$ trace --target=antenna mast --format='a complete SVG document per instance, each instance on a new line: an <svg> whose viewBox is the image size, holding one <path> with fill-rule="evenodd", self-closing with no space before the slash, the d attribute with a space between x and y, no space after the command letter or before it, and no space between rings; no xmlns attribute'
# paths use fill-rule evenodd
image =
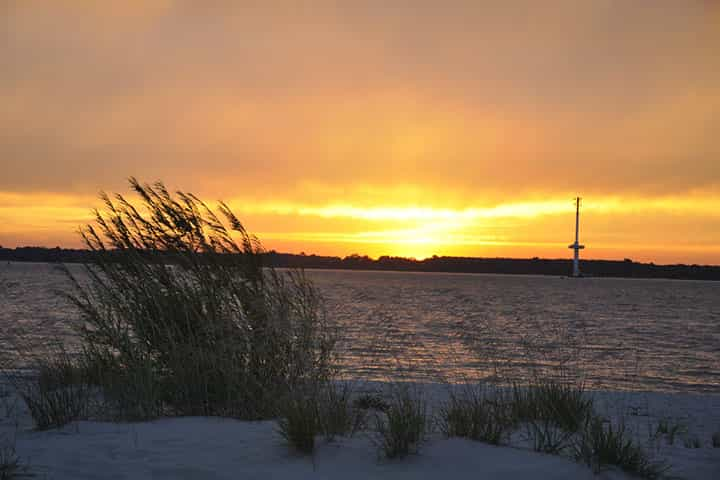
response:
<svg viewBox="0 0 720 480"><path fill-rule="evenodd" d="M573 277L581 277L579 266L579 251L586 246L579 244L579 211L581 199L580 197L575 197L576 209L575 237L574 243L567 247L574 250L573 267Z"/></svg>

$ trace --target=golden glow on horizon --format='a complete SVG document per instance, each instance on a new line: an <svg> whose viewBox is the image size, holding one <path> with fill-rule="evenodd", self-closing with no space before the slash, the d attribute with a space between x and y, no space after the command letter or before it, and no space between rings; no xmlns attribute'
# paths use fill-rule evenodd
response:
<svg viewBox="0 0 720 480"><path fill-rule="evenodd" d="M328 200L327 204L312 205L289 202L267 202L251 199L233 199L227 203L267 247L285 251L340 255L356 253L377 257L383 255L414 257L420 259L435 255L492 256L543 256L564 257L572 234L573 210L571 197L490 204L467 207L402 205L364 205ZM591 197L583 202L581 236L588 247L587 256L593 258L617 258L618 253L640 259L666 258L677 250L694 259L701 253L712 259L720 259L720 247L713 239L714 233L690 237L683 231L666 230L662 219L675 221L678 217L720 220L720 195L696 194L683 197L627 198L615 197ZM78 226L92 221L91 206L101 206L101 202L93 197L35 193L28 194L0 192L0 222L4 227L0 234L0 244L78 245L78 239L73 236ZM624 222L631 224L648 220L659 227L637 223L638 232L649 231L651 235L619 236L611 230ZM55 242L42 239L57 238Z"/></svg>

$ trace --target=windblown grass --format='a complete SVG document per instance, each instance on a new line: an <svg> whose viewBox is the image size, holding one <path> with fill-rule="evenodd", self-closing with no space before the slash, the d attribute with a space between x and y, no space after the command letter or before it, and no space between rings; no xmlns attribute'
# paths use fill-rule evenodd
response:
<svg viewBox="0 0 720 480"><path fill-rule="evenodd" d="M87 283L67 272L75 288L69 298L81 312L80 334L83 347L80 362L86 365L90 381L99 387L115 417L131 420L152 418L163 415L222 415L250 419L270 418L277 410L276 400L302 385L324 382L333 375L335 333L325 314L320 297L311 282L300 272L281 273L262 267L262 247L254 236L250 235L226 205L221 203L216 213L194 195L182 192L172 194L160 183L148 185L131 178L130 185L141 200L136 204L117 194L112 199L103 193L104 211L95 211L95 224L81 229L82 237L94 260L86 267Z"/></svg>

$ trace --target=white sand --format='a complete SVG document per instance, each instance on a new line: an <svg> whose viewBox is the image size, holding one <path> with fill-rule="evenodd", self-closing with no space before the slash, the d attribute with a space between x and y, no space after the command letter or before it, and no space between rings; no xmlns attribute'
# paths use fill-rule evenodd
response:
<svg viewBox="0 0 720 480"><path fill-rule="evenodd" d="M17 452L31 473L42 479L254 479L346 479L499 478L514 479L537 478L573 479L592 478L628 478L625 474L612 469L595 476L589 468L563 457L534 453L520 439L511 446L497 447L460 439L446 439L438 434L431 435L419 454L397 461L380 460L368 433L359 433L355 437L328 443L318 438L319 447L314 459L293 453L277 434L274 422L244 422L231 419L194 417L176 418L140 423L77 422L60 430L41 432L33 431L31 419L21 404L11 416L0 410L0 437L15 438ZM692 479L720 479L720 448L711 448L711 434L720 430L720 396L619 393L595 393L600 413L613 417L623 415L653 456L668 461L672 466L669 475ZM661 417L682 425L688 429L669 446L666 438L651 439L650 434ZM685 448L684 439L696 436L702 443L701 448ZM427 386L431 398L442 397L443 386Z"/></svg>

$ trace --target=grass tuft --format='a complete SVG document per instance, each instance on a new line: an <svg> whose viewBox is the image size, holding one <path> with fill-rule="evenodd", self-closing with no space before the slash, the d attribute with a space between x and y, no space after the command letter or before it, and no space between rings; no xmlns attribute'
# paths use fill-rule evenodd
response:
<svg viewBox="0 0 720 480"><path fill-rule="evenodd" d="M327 441L333 441L336 437L352 435L360 426L362 419L361 413L352 407L350 399L352 393L350 387L346 384L339 385L331 382L321 385L310 385L303 389L299 388L292 389L279 404L278 415L278 430L281 436L292 446L301 453L310 454L314 452L316 436L322 434Z"/></svg>
<svg viewBox="0 0 720 480"><path fill-rule="evenodd" d="M364 413L361 409L355 408L351 400L352 390L349 384L345 383L340 385L334 383L330 383L321 389L320 393L319 412L319 417L320 429L327 441L332 441L339 436L350 436L360 429L364 421Z"/></svg>
<svg viewBox="0 0 720 480"><path fill-rule="evenodd" d="M468 387L459 394L451 391L450 400L440 407L440 429L448 437L462 437L499 446L508 428L507 416L502 404L491 398L487 398L481 391Z"/></svg>
<svg viewBox="0 0 720 480"><path fill-rule="evenodd" d="M554 420L545 418L530 421L525 424L527 438L532 441L533 449L538 452L553 454L560 454L570 447L574 432L570 432L558 427Z"/></svg>
<svg viewBox="0 0 720 480"><path fill-rule="evenodd" d="M593 400L586 395L583 385L571 383L561 383L548 380L536 382L524 388L516 384L512 386L510 404L510 418L516 423L539 421L549 427L556 427L565 432L573 433L579 431L593 410Z"/></svg>
<svg viewBox="0 0 720 480"><path fill-rule="evenodd" d="M606 466L611 465L616 466L628 473L647 479L657 479L669 468L663 464L652 462L642 448L634 442L630 433L623 422L616 425L609 423L605 424L599 417L593 417L588 419L579 438L574 445L575 458L591 467L596 473L600 471Z"/></svg>
<svg viewBox="0 0 720 480"><path fill-rule="evenodd" d="M290 445L303 454L313 454L315 447L315 438L320 432L318 395L314 392L291 391L280 405L278 424L278 430L280 434Z"/></svg>
<svg viewBox="0 0 720 480"><path fill-rule="evenodd" d="M37 429L42 430L62 427L82 417L87 413L91 396L91 392L86 382L83 372L65 351L61 350L57 353L36 360L37 375L31 376L16 374L8 375L8 379L26 405Z"/></svg>
<svg viewBox="0 0 720 480"><path fill-rule="evenodd" d="M412 453L418 452L425 437L428 427L427 405L420 392L412 391L408 386L399 386L394 388L388 407L384 413L378 413L376 417L376 442L382 455L389 459L404 457Z"/></svg>

